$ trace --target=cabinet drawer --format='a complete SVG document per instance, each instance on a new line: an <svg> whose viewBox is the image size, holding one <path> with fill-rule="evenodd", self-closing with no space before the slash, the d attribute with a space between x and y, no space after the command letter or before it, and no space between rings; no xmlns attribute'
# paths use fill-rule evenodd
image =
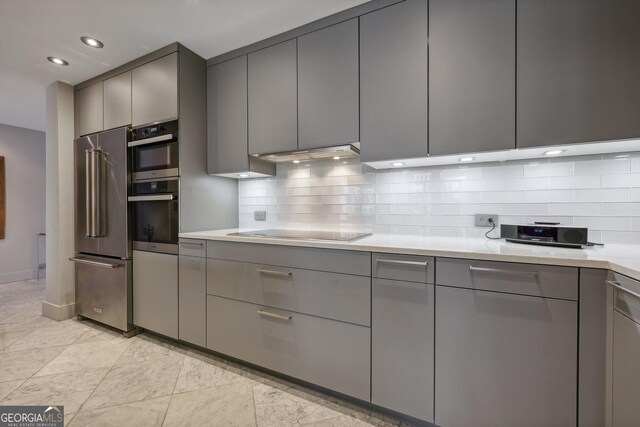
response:
<svg viewBox="0 0 640 427"><path fill-rule="evenodd" d="M514 263L438 258L437 263L436 284L443 285L535 296L574 300L578 299L578 268Z"/></svg>
<svg viewBox="0 0 640 427"><path fill-rule="evenodd" d="M207 257L212 258L296 268L369 276L371 271L370 252L365 252L285 246L249 243L209 241L207 245Z"/></svg>
<svg viewBox="0 0 640 427"><path fill-rule="evenodd" d="M369 401L370 393L370 328L316 317L267 308L258 305L212 296L207 296L207 347L212 350L363 400Z"/></svg>
<svg viewBox="0 0 640 427"><path fill-rule="evenodd" d="M373 277L386 279L427 283L434 283L435 258L431 257L377 253L372 254L372 273Z"/></svg>
<svg viewBox="0 0 640 427"><path fill-rule="evenodd" d="M639 298L633 294L640 295L640 282L618 273L610 273L610 279L613 285L616 285L620 287L614 287L614 299L615 309L640 325L640 298Z"/></svg>
<svg viewBox="0 0 640 427"><path fill-rule="evenodd" d="M370 277L288 268L223 260L207 259L207 293L210 294L302 313L369 326L370 322Z"/></svg>
<svg viewBox="0 0 640 427"><path fill-rule="evenodd" d="M179 254L188 256L199 257L203 258L206 257L206 241L197 239L193 239L179 238Z"/></svg>

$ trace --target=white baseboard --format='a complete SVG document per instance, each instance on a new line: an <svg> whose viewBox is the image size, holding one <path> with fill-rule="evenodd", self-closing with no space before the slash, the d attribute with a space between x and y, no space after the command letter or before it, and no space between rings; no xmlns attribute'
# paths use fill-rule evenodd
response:
<svg viewBox="0 0 640 427"><path fill-rule="evenodd" d="M58 305L51 303L47 301L43 301L42 310L42 315L57 321L62 321L76 316L76 311L75 302L69 304L63 305Z"/></svg>
<svg viewBox="0 0 640 427"><path fill-rule="evenodd" d="M5 283L21 281L27 280L34 279L36 275L34 270L23 270L25 271L20 271L5 273L0 273L0 283Z"/></svg>

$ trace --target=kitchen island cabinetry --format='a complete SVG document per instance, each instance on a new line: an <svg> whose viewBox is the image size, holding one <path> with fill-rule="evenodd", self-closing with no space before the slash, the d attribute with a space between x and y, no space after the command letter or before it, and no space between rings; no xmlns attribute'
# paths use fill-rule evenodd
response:
<svg viewBox="0 0 640 427"><path fill-rule="evenodd" d="M206 347L206 242L193 239L180 239L179 244L178 277L178 335L179 339L202 347Z"/></svg>

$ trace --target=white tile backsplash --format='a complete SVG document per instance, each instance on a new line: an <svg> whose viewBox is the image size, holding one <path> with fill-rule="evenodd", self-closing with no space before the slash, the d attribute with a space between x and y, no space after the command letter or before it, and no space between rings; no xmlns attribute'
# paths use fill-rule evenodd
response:
<svg viewBox="0 0 640 427"><path fill-rule="evenodd" d="M377 233L472 237L482 237L488 229L473 227L473 214L478 213L499 213L501 223L517 223L539 221L556 221L566 225L584 226L590 228L590 239L607 243L640 243L640 153L631 153L627 158L617 159L607 155L477 164L385 170L376 170L352 160L347 163L331 161L295 165L279 164L276 177L239 181L239 219L241 227L265 228L270 227L359 230ZM254 210L267 210L267 222L253 221Z"/></svg>

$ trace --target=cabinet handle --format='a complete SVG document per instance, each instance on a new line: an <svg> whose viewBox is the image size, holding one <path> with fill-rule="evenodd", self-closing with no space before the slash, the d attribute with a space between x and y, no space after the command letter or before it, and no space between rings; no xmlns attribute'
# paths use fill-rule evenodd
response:
<svg viewBox="0 0 640 427"><path fill-rule="evenodd" d="M263 269L257 269L257 271L261 274L276 276L291 277L292 277L292 273L290 272L283 272L271 270Z"/></svg>
<svg viewBox="0 0 640 427"><path fill-rule="evenodd" d="M204 246L204 243L189 242L179 241L179 245L187 245L200 246Z"/></svg>
<svg viewBox="0 0 640 427"><path fill-rule="evenodd" d="M624 287L620 285L621 284L617 281L606 281L607 284L621 291L640 299L640 294L639 294Z"/></svg>
<svg viewBox="0 0 640 427"><path fill-rule="evenodd" d="M278 314L269 312L262 309L260 309L256 312L260 315L264 317L268 317L281 320L292 320L292 315L288 315L288 316Z"/></svg>
<svg viewBox="0 0 640 427"><path fill-rule="evenodd" d="M392 264L401 265L416 266L427 267L429 263L428 261L411 261L401 260L385 259L379 258L378 260L377 258L377 263L381 263Z"/></svg>
<svg viewBox="0 0 640 427"><path fill-rule="evenodd" d="M137 146L150 144L163 141L171 140L175 137L174 136L173 134L167 134L159 136L158 136L135 141L131 141L127 143L128 147L133 147Z"/></svg>
<svg viewBox="0 0 640 427"><path fill-rule="evenodd" d="M72 257L68 259L71 261L94 266L105 268L115 269L116 268L121 267L121 265L119 264L114 264L101 262L85 259L73 257Z"/></svg>
<svg viewBox="0 0 640 427"><path fill-rule="evenodd" d="M501 269L495 268L483 267L469 266L470 271L482 272L499 273L504 274L521 275L525 275L537 277L539 273L536 271L530 271L522 270L524 271L515 270Z"/></svg>
<svg viewBox="0 0 640 427"><path fill-rule="evenodd" d="M175 200L176 196L172 194L157 194L159 195L137 196L130 196L128 197L128 201L134 202L143 201L168 201Z"/></svg>

